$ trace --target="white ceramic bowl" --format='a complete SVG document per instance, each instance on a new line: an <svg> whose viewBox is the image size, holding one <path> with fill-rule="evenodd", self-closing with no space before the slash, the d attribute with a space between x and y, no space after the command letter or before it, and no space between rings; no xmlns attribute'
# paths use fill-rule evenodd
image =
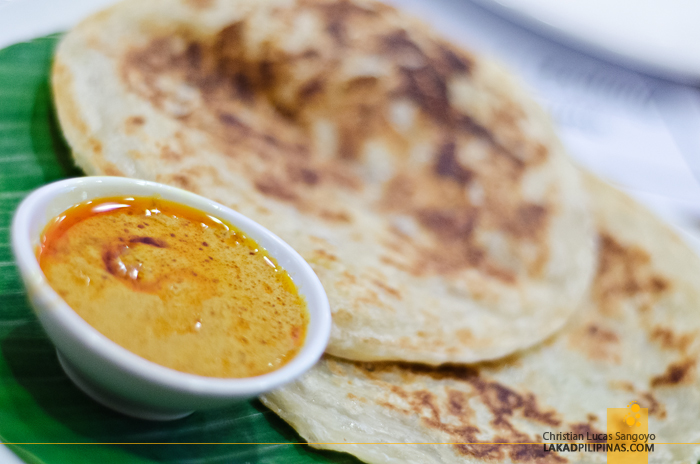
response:
<svg viewBox="0 0 700 464"><path fill-rule="evenodd" d="M278 237L257 223L230 209L215 202L183 190L156 183L118 177L85 177L65 180L50 184L31 193L19 206L12 223L12 246L19 269L33 307L43 327L55 345L64 370L77 386L100 403L128 415L153 420L165 420L183 417L195 410L220 407L270 391L296 378L314 365L324 351L330 334L331 318L327 297L317 276L301 256ZM146 360L111 341L83 320L50 286L40 267L35 254L41 234L48 222L75 204L96 198L120 196L156 196L195 208L229 222L245 232L267 250L290 275L306 300L310 318L305 342L298 355L281 368L260 376L237 379L210 378L179 372Z"/></svg>

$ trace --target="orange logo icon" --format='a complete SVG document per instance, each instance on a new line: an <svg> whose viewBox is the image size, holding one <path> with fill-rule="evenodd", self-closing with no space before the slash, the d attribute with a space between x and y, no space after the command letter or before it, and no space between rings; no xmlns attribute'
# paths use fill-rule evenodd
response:
<svg viewBox="0 0 700 464"><path fill-rule="evenodd" d="M631 427L641 427L642 425L640 420L642 416L641 413L641 408L637 402L633 401L632 403L628 404L627 408L629 409L629 413L625 416L624 420L625 424Z"/></svg>
<svg viewBox="0 0 700 464"><path fill-rule="evenodd" d="M608 464L648 464L648 453L653 451L653 440L655 436L648 431L648 408L642 408L637 401L632 401L624 408L608 408L607 413L607 460Z"/></svg>

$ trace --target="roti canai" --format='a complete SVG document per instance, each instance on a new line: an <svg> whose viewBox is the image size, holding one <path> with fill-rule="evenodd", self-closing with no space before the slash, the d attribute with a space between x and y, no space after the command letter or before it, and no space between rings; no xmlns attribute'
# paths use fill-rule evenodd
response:
<svg viewBox="0 0 700 464"><path fill-rule="evenodd" d="M371 1L285 0L190 1L182 0L128 0L87 19L63 38L56 55L51 79L60 122L78 165L88 174L125 175L180 186L234 208L280 235L312 265L327 291L334 316L328 353L356 360L401 360L434 364L495 359L536 344L562 327L590 286L597 244L579 175L566 158L547 116L501 68L444 41L422 24L385 5Z"/></svg>
<svg viewBox="0 0 700 464"><path fill-rule="evenodd" d="M673 232L642 207L600 181L590 180L601 241L601 249L591 300L585 309L577 312L565 329L539 346L499 361L468 366L428 367L414 364L350 362L327 356L301 380L264 396L262 401L297 430L313 446L349 452L370 463L551 463L606 462L606 452L546 452L543 445L522 444L546 441L545 433L577 433L574 443L606 442L599 437L611 431L607 427L607 408L626 408L633 400L648 411L648 433L655 434L654 451L648 454L650 463L696 463L700 457L700 431L694 426L700 406L700 384L696 370L700 359L700 292L696 283L700 277L700 259ZM423 445L387 445L383 443L428 443ZM625 427L630 434L641 429ZM517 443L512 445L493 445L488 443ZM568 439L548 440L560 444Z"/></svg>

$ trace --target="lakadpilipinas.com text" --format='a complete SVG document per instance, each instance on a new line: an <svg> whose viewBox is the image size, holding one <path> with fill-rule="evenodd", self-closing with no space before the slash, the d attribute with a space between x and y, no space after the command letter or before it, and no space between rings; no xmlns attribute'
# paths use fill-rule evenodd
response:
<svg viewBox="0 0 700 464"><path fill-rule="evenodd" d="M615 432L615 434L593 433L580 434L570 432L562 433L544 432L543 437L544 442L543 444L545 452L654 452L654 446L655 434L641 434Z"/></svg>

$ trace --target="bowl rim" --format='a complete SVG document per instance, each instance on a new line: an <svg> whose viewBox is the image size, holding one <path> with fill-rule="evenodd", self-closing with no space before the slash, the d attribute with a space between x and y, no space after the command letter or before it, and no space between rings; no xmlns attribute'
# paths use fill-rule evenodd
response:
<svg viewBox="0 0 700 464"><path fill-rule="evenodd" d="M265 227L232 209L199 195L174 187L150 181L122 177L92 176L66 179L42 186L28 195L16 209L11 228L11 242L16 262L28 293L33 292L51 307L52 314L61 324L64 331L82 346L93 351L119 369L153 384L183 393L219 398L253 396L269 391L293 380L312 367L322 355L328 342L331 328L331 313L326 293L320 281L308 263L289 245ZM307 301L309 320L304 345L294 358L278 369L258 376L241 378L220 378L200 376L175 370L145 359L112 341L80 317L52 288L39 265L32 242L31 222L44 206L62 195L68 195L80 188L124 189L124 195L136 195L127 189L135 187L152 189L153 194L220 217L245 232L253 233L259 243L261 237L276 247L276 251L266 250L279 262L290 260L295 263L301 280L297 285ZM42 219L44 228L52 218ZM102 196L93 195L82 201ZM115 196L107 193L101 197Z"/></svg>

